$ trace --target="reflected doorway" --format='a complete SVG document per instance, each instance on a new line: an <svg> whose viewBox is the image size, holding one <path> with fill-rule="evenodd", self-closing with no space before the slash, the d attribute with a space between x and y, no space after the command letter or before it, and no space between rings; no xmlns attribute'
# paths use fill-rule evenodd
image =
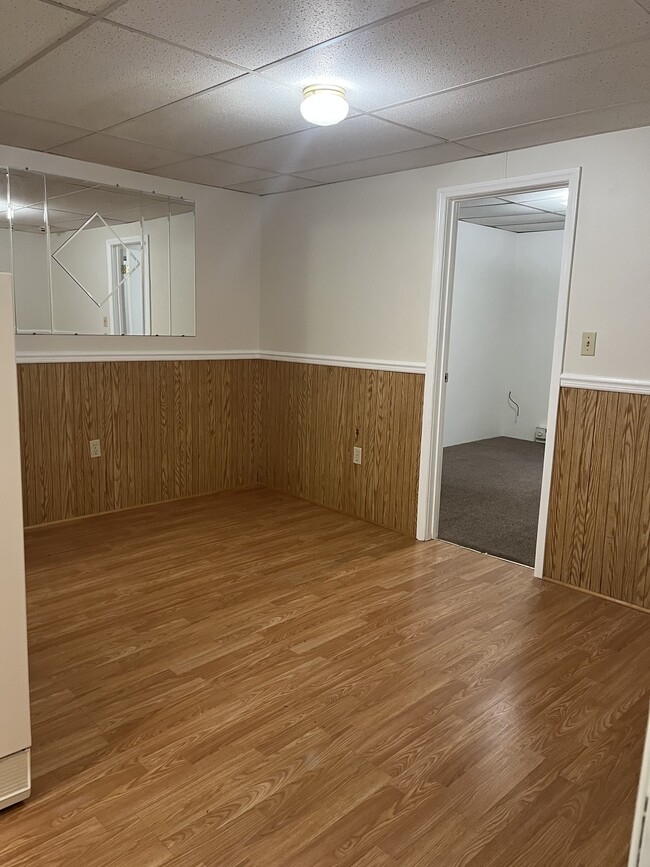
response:
<svg viewBox="0 0 650 867"><path fill-rule="evenodd" d="M122 241L118 239L107 241L109 267L109 287L112 292L109 309L109 315L104 317L104 325L108 334L127 335L142 335L151 333L151 296L148 261L148 242L145 237L144 249L140 239L134 238Z"/></svg>

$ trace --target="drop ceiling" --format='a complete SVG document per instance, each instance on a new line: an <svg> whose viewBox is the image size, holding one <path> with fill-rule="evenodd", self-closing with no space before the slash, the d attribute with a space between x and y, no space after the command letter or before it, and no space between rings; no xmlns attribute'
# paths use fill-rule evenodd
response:
<svg viewBox="0 0 650 867"><path fill-rule="evenodd" d="M562 230L565 224L568 196L567 188L560 189L538 190L497 197L486 197L464 200L459 207L458 217L461 221L516 233L544 232Z"/></svg>
<svg viewBox="0 0 650 867"><path fill-rule="evenodd" d="M564 139L650 124L650 0L385 0L357 0L318 4L301 0L81 0L0 0L4 24L0 36L0 142L162 176L263 195L469 158ZM318 81L345 86L351 106L350 116L338 126L318 129L304 122L299 110L303 86Z"/></svg>

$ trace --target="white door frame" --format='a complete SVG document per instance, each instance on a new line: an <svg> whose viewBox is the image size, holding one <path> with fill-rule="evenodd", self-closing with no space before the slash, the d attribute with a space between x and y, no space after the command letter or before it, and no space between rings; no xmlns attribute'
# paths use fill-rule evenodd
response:
<svg viewBox="0 0 650 867"><path fill-rule="evenodd" d="M115 326L118 319L117 308L119 291L124 281L120 281L112 288L114 283L113 262L114 252L117 247L127 247L131 245L137 245L143 252L141 267L141 280L143 299L143 320L145 336L151 333L151 294L149 250L149 235L141 236L135 236L122 239L117 236L106 241L109 296L106 300L111 301L108 305L110 334L116 334Z"/></svg>
<svg viewBox="0 0 650 867"><path fill-rule="evenodd" d="M569 293L573 256L581 168L574 168L561 171L498 180L440 189L437 198L437 216L434 243L433 279L430 303L422 430L417 529L417 539L424 540L437 538L439 516L445 393L444 377L449 351L449 339L459 204L462 200L568 186L568 202L565 224L550 387L547 434L543 471L534 574L537 578L542 576L560 382L564 359Z"/></svg>

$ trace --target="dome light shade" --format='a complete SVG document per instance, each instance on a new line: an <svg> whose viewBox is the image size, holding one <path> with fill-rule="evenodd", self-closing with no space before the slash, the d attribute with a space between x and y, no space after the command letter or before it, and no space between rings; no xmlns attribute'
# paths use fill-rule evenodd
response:
<svg viewBox="0 0 650 867"><path fill-rule="evenodd" d="M343 88L330 85L311 85L304 88L301 109L302 116L310 123L321 126L327 126L339 123L347 116L349 109L348 103L345 97L345 92Z"/></svg>

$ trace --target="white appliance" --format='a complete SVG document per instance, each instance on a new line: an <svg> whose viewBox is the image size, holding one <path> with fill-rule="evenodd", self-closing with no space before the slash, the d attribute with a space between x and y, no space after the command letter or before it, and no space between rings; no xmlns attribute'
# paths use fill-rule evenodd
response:
<svg viewBox="0 0 650 867"><path fill-rule="evenodd" d="M13 303L11 275L0 273L0 810L29 797L31 789L30 756L31 735L30 726L25 583L17 377L15 355Z"/></svg>
<svg viewBox="0 0 650 867"><path fill-rule="evenodd" d="M640 777L628 864L628 867L650 867L650 721L649 721L645 744Z"/></svg>

